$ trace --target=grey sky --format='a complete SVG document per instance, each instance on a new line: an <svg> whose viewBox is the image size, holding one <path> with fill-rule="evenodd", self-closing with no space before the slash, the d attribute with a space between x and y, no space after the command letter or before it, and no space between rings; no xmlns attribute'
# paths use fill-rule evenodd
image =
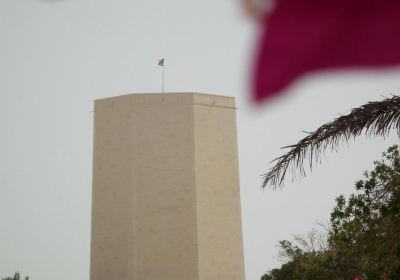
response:
<svg viewBox="0 0 400 280"><path fill-rule="evenodd" d="M286 97L257 108L250 106L246 92L250 53L253 48L254 26L241 17L238 1L137 0L133 1L123 0L110 1L98 0L1 0L0 6L0 277L20 271L34 279L89 280L89 259L93 99L136 92L158 92L161 87L161 70L156 63L161 56L166 58L166 92L190 91L237 96L239 153L246 279L258 279L264 271L278 264L276 242L298 233L305 233L313 227L317 221L327 221L336 195L351 192L354 184L389 145L398 142L397 137L367 140L363 136L353 144L343 146L338 153L327 153L327 159L303 180L293 183L289 181L284 189L279 191L261 190L261 174L266 171L268 162L280 154L279 147L296 142L302 135L301 130L309 131L356 106L392 93L400 93L400 68L377 72L345 72L310 75L299 80L289 89Z"/></svg>

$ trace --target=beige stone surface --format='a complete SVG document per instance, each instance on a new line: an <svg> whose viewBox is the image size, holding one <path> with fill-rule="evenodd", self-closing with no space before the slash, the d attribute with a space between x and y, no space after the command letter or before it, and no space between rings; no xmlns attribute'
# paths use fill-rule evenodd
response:
<svg viewBox="0 0 400 280"><path fill-rule="evenodd" d="M244 278L236 133L235 106L234 98L193 93L167 93L163 94L134 94L103 99L95 101L91 250L91 280L152 280L156 279L175 280L243 280Z"/></svg>

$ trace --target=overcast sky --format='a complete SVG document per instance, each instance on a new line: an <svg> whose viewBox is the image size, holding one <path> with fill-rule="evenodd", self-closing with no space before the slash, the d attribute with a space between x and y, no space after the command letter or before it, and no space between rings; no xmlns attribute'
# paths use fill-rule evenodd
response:
<svg viewBox="0 0 400 280"><path fill-rule="evenodd" d="M281 191L261 190L261 174L267 170L269 161L280 155L280 147L296 142L305 134L301 131L310 131L354 107L400 91L400 67L378 72L331 72L309 75L300 79L287 90L285 97L254 109L249 102L247 78L256 27L242 16L237 0L167 0L0 0L0 277L10 275L18 270L36 280L89 280L89 274L93 99L138 92L158 92L161 87L161 69L157 65L158 58L166 57L166 90L170 92L187 91L236 96L237 110L242 212L246 279L258 279L265 271L278 265L276 244L279 240L291 238L295 234L308 232L318 221L327 222L336 196L351 193L354 184L388 146L399 141L395 135L385 140L360 138L348 145L343 145L338 153L327 153L327 158L303 180L288 183Z"/></svg>

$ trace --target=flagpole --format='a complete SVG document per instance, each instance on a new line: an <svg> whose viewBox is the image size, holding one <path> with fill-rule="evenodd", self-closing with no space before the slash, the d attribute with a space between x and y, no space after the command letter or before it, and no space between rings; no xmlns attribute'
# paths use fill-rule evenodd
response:
<svg viewBox="0 0 400 280"><path fill-rule="evenodd" d="M158 64L158 65L162 67L162 79L161 92L164 93L165 76L165 60L166 59L163 58L159 59Z"/></svg>
<svg viewBox="0 0 400 280"><path fill-rule="evenodd" d="M163 63L162 68L162 93L164 93L164 89L165 75L165 66Z"/></svg>

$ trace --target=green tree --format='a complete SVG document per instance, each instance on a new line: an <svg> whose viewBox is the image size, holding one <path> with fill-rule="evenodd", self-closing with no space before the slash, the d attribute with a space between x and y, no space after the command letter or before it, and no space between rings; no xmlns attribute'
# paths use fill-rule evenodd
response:
<svg viewBox="0 0 400 280"><path fill-rule="evenodd" d="M370 172L365 172L363 180L358 181L355 185L356 192L347 199L342 195L337 197L335 206L331 214L330 228L326 230L326 235L319 235L313 232L305 238L295 238L295 244L285 240L280 242L281 253L288 261L279 269L275 269L262 276L263 280L306 279L352 279L356 274L366 279L400 279L400 153L398 145L389 148L387 152L383 154L383 159L374 163L374 170Z"/></svg>
<svg viewBox="0 0 400 280"><path fill-rule="evenodd" d="M10 277L2 278L2 280L21 280L21 278L19 272L16 272L14 275L14 277ZM26 276L24 279L25 280L29 280L29 277Z"/></svg>
<svg viewBox="0 0 400 280"><path fill-rule="evenodd" d="M279 242L280 252L280 256L282 260L287 261L278 269L274 269L263 275L261 279L264 280L290 280L296 279L309 280L323 280L338 279L334 273L335 271L332 266L333 262L333 257L329 248L327 233L325 227L323 232L314 229L309 232L307 236L294 236L294 242L284 240Z"/></svg>
<svg viewBox="0 0 400 280"><path fill-rule="evenodd" d="M330 243L337 256L339 268L343 271L349 273L360 271L369 279L379 279L385 275L394 274L399 265L400 235L400 155L398 146L392 146L384 155L384 159L375 163L375 170L365 173L365 179L357 182L356 187L357 193L350 196L347 201L342 195L336 199L336 205L331 215L332 232L329 238Z"/></svg>

